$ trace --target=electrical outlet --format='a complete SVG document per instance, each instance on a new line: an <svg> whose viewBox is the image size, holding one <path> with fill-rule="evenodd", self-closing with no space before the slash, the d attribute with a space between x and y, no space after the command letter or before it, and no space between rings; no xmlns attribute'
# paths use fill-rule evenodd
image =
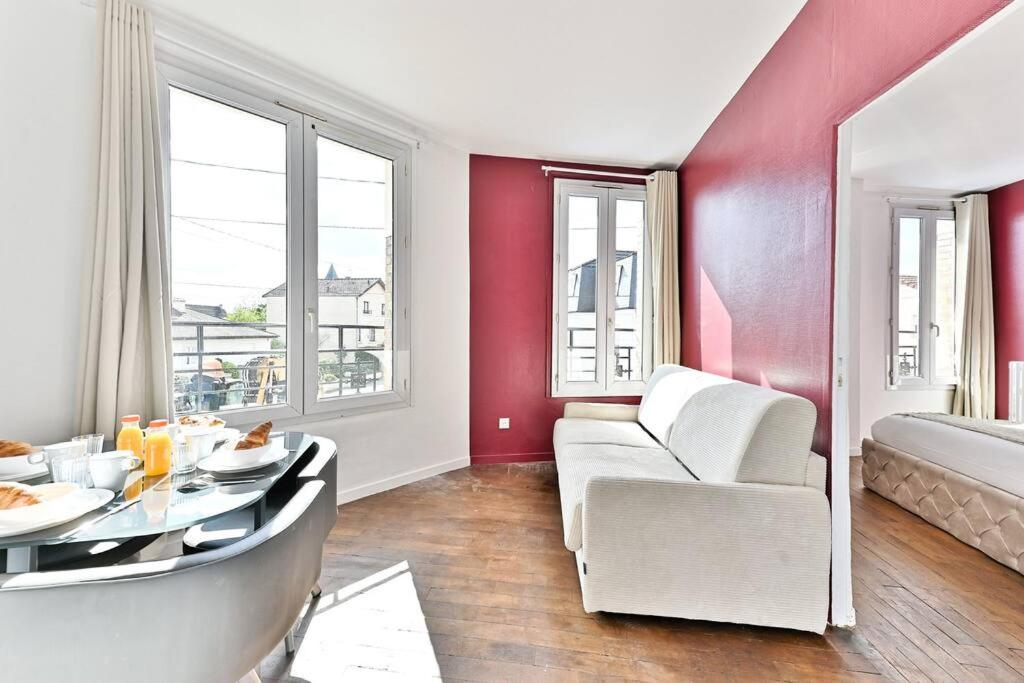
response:
<svg viewBox="0 0 1024 683"><path fill-rule="evenodd" d="M506 430L510 429L510 418L506 417L501 417L498 421L498 428L501 430Z"/></svg>

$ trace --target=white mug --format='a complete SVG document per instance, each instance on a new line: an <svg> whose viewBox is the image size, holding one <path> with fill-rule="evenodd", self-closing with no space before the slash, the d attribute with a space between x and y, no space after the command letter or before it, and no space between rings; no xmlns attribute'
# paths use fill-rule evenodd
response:
<svg viewBox="0 0 1024 683"><path fill-rule="evenodd" d="M91 456L89 463L89 469L95 487L118 492L122 490L129 472L139 466L142 461L131 451L123 450L103 453Z"/></svg>

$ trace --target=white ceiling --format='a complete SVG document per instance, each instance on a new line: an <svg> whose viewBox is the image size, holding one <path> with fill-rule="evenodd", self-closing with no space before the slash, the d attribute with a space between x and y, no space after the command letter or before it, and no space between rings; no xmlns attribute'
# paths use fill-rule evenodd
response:
<svg viewBox="0 0 1024 683"><path fill-rule="evenodd" d="M1019 5L976 31L856 116L853 129L853 176L879 186L955 189L960 192L991 189L1024 178L1024 14Z"/></svg>
<svg viewBox="0 0 1024 683"><path fill-rule="evenodd" d="M470 152L577 161L609 162L648 167L678 165L802 7L805 0L651 0L641 3L605 0L519 0L513 3L478 0L151 0L145 4L229 36L326 79L410 121L435 136Z"/></svg>

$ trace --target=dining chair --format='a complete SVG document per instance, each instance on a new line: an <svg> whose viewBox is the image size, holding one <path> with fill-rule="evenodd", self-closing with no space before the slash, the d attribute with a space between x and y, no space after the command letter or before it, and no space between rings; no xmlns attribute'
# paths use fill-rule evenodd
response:
<svg viewBox="0 0 1024 683"><path fill-rule="evenodd" d="M0 613L12 628L5 629L0 665L5 679L46 683L81 681L173 683L192 681L232 683L247 675L251 681L260 662L291 631L318 576L322 559L325 483L318 481L306 483L277 515L249 537L220 549L172 559L100 568L0 575Z"/></svg>
<svg viewBox="0 0 1024 683"><path fill-rule="evenodd" d="M268 497L265 514L268 518L279 512L281 495L289 496L307 482L319 480L325 482L326 492L322 503L325 509L324 519L323 540L327 537L337 518L337 448L333 441L320 437L314 437L313 442L304 455L304 462L298 463L291 469L298 474L283 476L275 485ZM182 538L183 553L188 554L206 551L230 545L253 533L255 526L255 515L252 508L245 508L188 528Z"/></svg>

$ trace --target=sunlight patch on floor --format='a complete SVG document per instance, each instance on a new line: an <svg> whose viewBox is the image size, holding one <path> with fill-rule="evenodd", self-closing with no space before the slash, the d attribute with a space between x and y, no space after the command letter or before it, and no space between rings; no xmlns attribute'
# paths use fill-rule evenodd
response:
<svg viewBox="0 0 1024 683"><path fill-rule="evenodd" d="M296 653L286 674L279 677L311 681L392 679L397 678L440 679L440 672L408 564L403 562L356 581L334 580L327 584L320 599L313 605L314 613L303 617L303 626Z"/></svg>

